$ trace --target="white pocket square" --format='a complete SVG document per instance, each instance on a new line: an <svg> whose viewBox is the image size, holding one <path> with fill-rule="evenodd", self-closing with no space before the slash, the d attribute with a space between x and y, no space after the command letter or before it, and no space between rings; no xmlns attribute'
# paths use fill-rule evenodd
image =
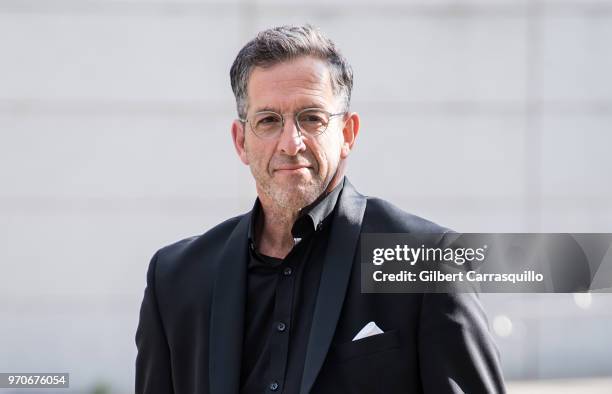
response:
<svg viewBox="0 0 612 394"><path fill-rule="evenodd" d="M352 340L353 341L354 341L365 338L370 336L377 335L383 333L383 331L378 327L374 321L371 321L364 326L355 336Z"/></svg>

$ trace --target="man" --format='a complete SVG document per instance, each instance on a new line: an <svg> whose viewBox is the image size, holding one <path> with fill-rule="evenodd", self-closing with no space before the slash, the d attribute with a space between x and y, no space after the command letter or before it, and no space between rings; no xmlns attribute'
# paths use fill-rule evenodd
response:
<svg viewBox="0 0 612 394"><path fill-rule="evenodd" d="M240 160L249 166L256 183L257 199L252 211L224 222L205 233L160 249L150 263L137 333L136 392L141 393L430 393L499 393L504 391L497 350L489 335L485 314L474 294L361 294L358 252L360 233L424 233L433 242L442 243L447 229L407 213L382 200L361 196L344 176L348 157L359 133L359 116L349 108L353 72L332 42L311 26L293 27L287 26L263 31L240 51L230 71L239 117L231 125L231 135ZM365 327L373 334L357 340L355 335Z"/></svg>

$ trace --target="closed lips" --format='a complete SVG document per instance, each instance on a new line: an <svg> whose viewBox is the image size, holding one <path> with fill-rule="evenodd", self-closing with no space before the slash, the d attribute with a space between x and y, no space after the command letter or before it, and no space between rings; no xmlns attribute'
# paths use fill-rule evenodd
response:
<svg viewBox="0 0 612 394"><path fill-rule="evenodd" d="M295 165L291 166L285 166L277 168L276 170L295 170L303 168L311 168L307 165Z"/></svg>

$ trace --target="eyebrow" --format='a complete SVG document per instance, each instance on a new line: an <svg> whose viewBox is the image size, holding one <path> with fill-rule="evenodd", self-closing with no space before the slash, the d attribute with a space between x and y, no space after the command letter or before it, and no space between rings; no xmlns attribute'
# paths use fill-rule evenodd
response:
<svg viewBox="0 0 612 394"><path fill-rule="evenodd" d="M310 108L323 109L324 109L323 105L322 105L310 102L309 104L296 108L295 112L298 112L304 109ZM269 112L273 112L278 113L282 112L276 108L265 106L255 111L255 113L264 112L268 111Z"/></svg>

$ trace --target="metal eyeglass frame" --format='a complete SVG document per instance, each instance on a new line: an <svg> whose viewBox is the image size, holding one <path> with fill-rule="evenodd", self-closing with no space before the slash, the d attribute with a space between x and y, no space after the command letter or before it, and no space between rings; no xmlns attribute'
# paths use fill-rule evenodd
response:
<svg viewBox="0 0 612 394"><path fill-rule="evenodd" d="M317 136L323 134L328 128L330 123L333 118L341 115L345 115L347 111L336 113L332 113L328 111L324 110L320 108L313 107L311 108L305 108L293 114L294 121L300 138L302 135ZM325 129L315 134L311 133L308 133L301 129L301 127L298 121L298 116L304 112L314 110L328 114L328 122ZM285 117L280 113L273 111L262 111L254 113L253 116L260 114L272 114L280 116L281 122L280 132L273 137L264 137L259 134L255 132L253 126L249 120L247 119L238 118L238 120L244 124L248 123L254 135L262 139L269 139L271 140L277 138L281 135L284 128L285 121Z"/></svg>

